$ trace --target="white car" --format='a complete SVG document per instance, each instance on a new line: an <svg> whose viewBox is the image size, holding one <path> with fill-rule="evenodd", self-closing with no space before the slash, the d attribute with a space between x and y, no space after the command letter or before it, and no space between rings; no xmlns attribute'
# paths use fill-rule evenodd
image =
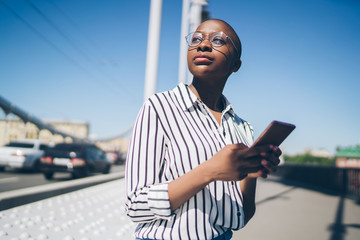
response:
<svg viewBox="0 0 360 240"><path fill-rule="evenodd" d="M41 156L44 154L44 150L48 148L47 144L40 141L41 140L29 139L25 139L23 140L19 140L13 141L6 145L0 148L0 170L4 170L7 167L11 168L24 169L38 170Z"/></svg>

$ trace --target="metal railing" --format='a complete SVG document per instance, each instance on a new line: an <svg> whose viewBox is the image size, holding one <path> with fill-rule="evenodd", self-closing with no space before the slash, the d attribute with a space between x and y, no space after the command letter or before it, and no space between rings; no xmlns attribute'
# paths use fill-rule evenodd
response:
<svg viewBox="0 0 360 240"><path fill-rule="evenodd" d="M338 192L337 193L356 197L360 199L360 169L338 168L334 166L303 165L293 164L285 164L279 166L277 172L274 174L285 179L298 181L299 182L308 184L315 187L319 187L334 191Z"/></svg>

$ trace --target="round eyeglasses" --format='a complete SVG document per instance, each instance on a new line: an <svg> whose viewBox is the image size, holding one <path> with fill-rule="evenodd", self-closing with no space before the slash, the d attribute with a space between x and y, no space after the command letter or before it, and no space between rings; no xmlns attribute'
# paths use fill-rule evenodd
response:
<svg viewBox="0 0 360 240"><path fill-rule="evenodd" d="M238 50L233 41L230 37L223 32L216 32L209 34L203 34L200 32L193 32L188 35L185 38L189 47L195 47L201 44L201 43L204 39L204 36L208 36L208 38L210 42L212 47L220 47L226 44L226 39L229 39L237 53L239 53Z"/></svg>

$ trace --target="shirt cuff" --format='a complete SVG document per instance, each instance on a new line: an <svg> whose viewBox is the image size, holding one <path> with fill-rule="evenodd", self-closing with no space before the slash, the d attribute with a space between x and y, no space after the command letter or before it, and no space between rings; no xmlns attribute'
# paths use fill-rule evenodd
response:
<svg viewBox="0 0 360 240"><path fill-rule="evenodd" d="M171 210L170 202L168 192L168 183L161 183L163 184L152 185L149 190L148 193L148 205L150 209L157 218L162 219L169 220L173 214Z"/></svg>

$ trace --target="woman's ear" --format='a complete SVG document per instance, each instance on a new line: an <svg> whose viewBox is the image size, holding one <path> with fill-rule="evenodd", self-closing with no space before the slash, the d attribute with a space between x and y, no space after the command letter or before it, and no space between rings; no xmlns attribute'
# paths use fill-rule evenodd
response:
<svg viewBox="0 0 360 240"><path fill-rule="evenodd" d="M233 64L233 72L236 72L240 69L242 62L240 59L236 59Z"/></svg>

